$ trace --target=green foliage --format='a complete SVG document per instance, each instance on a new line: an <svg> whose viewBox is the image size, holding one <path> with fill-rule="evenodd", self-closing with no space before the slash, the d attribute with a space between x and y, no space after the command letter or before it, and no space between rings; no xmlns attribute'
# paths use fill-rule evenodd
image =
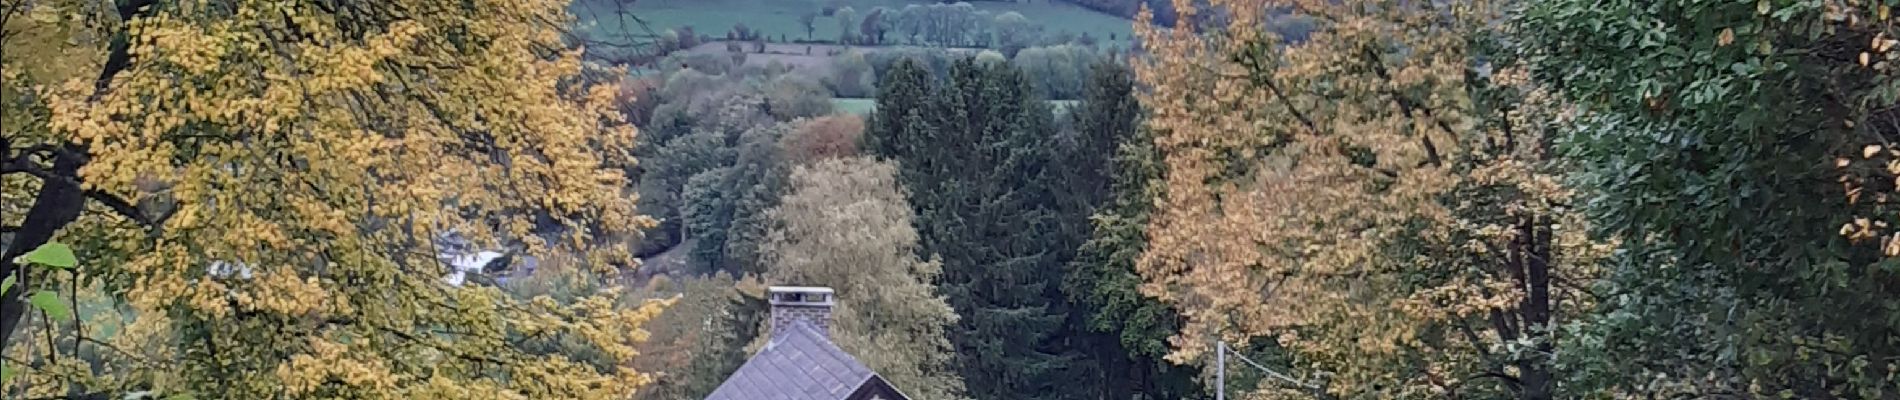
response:
<svg viewBox="0 0 1900 400"><path fill-rule="evenodd" d="M64 319L71 314L71 310L60 298L58 293L48 290L42 290L34 293L28 300L29 304L39 309L47 314L49 318L56 320L60 320Z"/></svg>
<svg viewBox="0 0 1900 400"><path fill-rule="evenodd" d="M691 265L695 271L710 271L716 269L723 259L728 227L732 225L733 200L727 192L727 182L732 175L732 167L721 167L702 172L689 179L684 188L682 196L683 240L694 242L690 256Z"/></svg>
<svg viewBox="0 0 1900 400"><path fill-rule="evenodd" d="M912 4L903 8L898 14L894 27L906 40L906 44L941 46L979 46L986 38L987 15L977 13L975 6L965 2L956 3L934 3L927 5Z"/></svg>
<svg viewBox="0 0 1900 400"><path fill-rule="evenodd" d="M842 44L853 44L858 42L858 32L856 29L860 22L857 16L857 12L852 8L847 6L837 10L833 15L839 27L839 31L838 42Z"/></svg>
<svg viewBox="0 0 1900 400"><path fill-rule="evenodd" d="M1019 13L1013 12L1007 12L996 16L992 22L995 36L994 45L1006 55L1014 56L1016 52L1037 42L1039 34L1038 30L1039 26L1035 25L1028 19Z"/></svg>
<svg viewBox="0 0 1900 400"><path fill-rule="evenodd" d="M1080 394L1070 383L1084 382L1080 351L1060 339L1066 328L1066 303L1058 289L1066 254L1079 244L1085 229L1065 230L1059 212L1059 151L1047 103L1035 99L1022 73L1006 63L981 63L967 58L953 63L945 83L938 88L918 63L906 60L894 67L881 88L878 107L866 135L867 150L895 161L917 215L922 255L939 257L945 270L941 289L961 317L951 338L961 359L960 368L972 396L978 399L1048 399Z"/></svg>
<svg viewBox="0 0 1900 400"><path fill-rule="evenodd" d="M1622 239L1626 248L1598 291L1607 294L1601 315L1571 328L1580 357L1571 360L1579 389L1593 393L1702 397L1724 392L1816 398L1841 396L1867 398L1894 397L1891 355L1900 351L1892 336L1900 330L1900 307L1894 303L1893 270L1877 268L1875 249L1847 244L1837 228L1865 210L1832 184L1828 161L1892 134L1894 81L1880 44L1895 33L1885 21L1888 6L1837 2L1609 2L1557 0L1534 3L1518 21L1541 79L1554 83L1589 112L1555 144L1576 172L1577 186L1596 189L1583 205L1604 234Z"/></svg>
<svg viewBox="0 0 1900 400"><path fill-rule="evenodd" d="M816 80L801 74L784 74L772 79L766 89L766 110L772 115L783 121L820 116L831 113L832 109L830 101L831 92Z"/></svg>
<svg viewBox="0 0 1900 400"><path fill-rule="evenodd" d="M695 246L694 261L706 271L722 271L734 275L763 273L764 267L759 248L765 239L764 234L768 228L766 211L776 205L783 190L788 168L785 164L778 143L787 130L806 121L758 127L740 136L735 163L721 170L719 175L709 178L706 189L715 192L721 202L714 212L719 214L707 224L693 228L693 237L700 240Z"/></svg>
<svg viewBox="0 0 1900 400"><path fill-rule="evenodd" d="M1024 49L1017 53L1012 61L1028 75L1038 92L1050 99L1080 99L1089 85L1090 69L1099 63L1106 61L1093 47L1069 44L1047 47L1036 47Z"/></svg>
<svg viewBox="0 0 1900 400"><path fill-rule="evenodd" d="M763 227L757 225L765 209L770 208L781 190L785 167L780 159L777 142L790 124L761 125L740 135L738 147L726 147L722 140L715 142L713 136L701 133L680 138L693 146L680 149L709 153L699 157L680 159L704 168L695 170L687 166L658 165L649 176L663 182L683 171L698 171L679 186L680 194L677 199L680 215L681 240L695 240L691 260L695 270L703 273L720 270L736 274L743 272L759 273L756 250Z"/></svg>
<svg viewBox="0 0 1900 400"><path fill-rule="evenodd" d="M881 82L888 77L891 69L903 60L913 60L919 62L927 71L936 76L942 76L948 72L949 65L955 60L962 57L953 52L933 50L925 48L907 47L900 47L867 53L866 58L871 65L874 74Z"/></svg>
<svg viewBox="0 0 1900 400"><path fill-rule="evenodd" d="M71 248L64 244L58 243L46 243L18 257L18 262L25 264L30 264L59 269L69 269L77 266L77 260Z"/></svg>
<svg viewBox="0 0 1900 400"><path fill-rule="evenodd" d="M743 68L726 75L710 75L690 68L673 72L656 92L660 100L642 140L639 190L642 210L662 220L659 226L647 232L639 253L656 254L689 239L703 239L693 247L693 263L699 271L724 270L734 273L757 269L756 247L763 228L751 226L776 197L785 171L778 158L775 142L791 127L787 121L831 113L830 92L808 77L771 69L758 70ZM740 234L742 241L728 241L729 235ZM730 172L709 173L729 166Z"/></svg>
<svg viewBox="0 0 1900 400"><path fill-rule="evenodd" d="M875 96L876 85L872 67L863 53L853 50L847 50L833 59L831 67L831 74L825 77L824 83L837 97L856 98L863 98Z"/></svg>
<svg viewBox="0 0 1900 400"><path fill-rule="evenodd" d="M1085 200L1069 208L1093 223L1086 242L1080 246L1063 283L1063 291L1076 306L1073 315L1097 343L1097 362L1102 371L1106 398L1131 398L1134 392L1158 398L1192 398L1198 395L1192 370L1172 365L1163 359L1170 351L1167 339L1179 330L1180 317L1169 307L1138 292L1142 279L1136 274L1135 261L1146 248L1146 230L1162 167L1149 137L1140 126L1141 108L1134 96L1132 78L1126 68L1114 63L1097 63L1085 97L1071 114L1071 138L1064 152L1071 158L1064 162L1068 196Z"/></svg>
<svg viewBox="0 0 1900 400"><path fill-rule="evenodd" d="M64 243L50 242L41 245L16 258L18 263L51 271L56 270L70 270L78 265L77 259L70 247ZM28 304L45 313L52 320L64 320L72 313L71 308L62 301L58 292L51 290L38 290L26 299ZM9 274L0 283L0 293L8 293L17 282L16 275Z"/></svg>
<svg viewBox="0 0 1900 400"><path fill-rule="evenodd" d="M770 211L772 228L766 247L771 266L764 277L772 284L836 288L838 303L833 314L832 340L908 395L921 399L962 399L965 385L954 370L955 353L945 333L959 318L931 284L941 271L938 263L921 260L916 253L919 235L912 225L912 211L899 188L894 166L862 157L831 158L798 168L791 174L791 188L779 206Z"/></svg>
<svg viewBox="0 0 1900 400"><path fill-rule="evenodd" d="M916 147L921 145L929 128L925 119L929 112L926 107L935 97L936 89L930 72L916 59L900 59L886 72L879 73L882 79L873 113L864 136L864 149L873 154L887 157L921 151Z"/></svg>
<svg viewBox="0 0 1900 400"><path fill-rule="evenodd" d="M753 338L764 308L762 302L742 295L737 287L748 283L724 274L713 274L705 277L655 277L644 286L635 288L622 300L621 307L629 307L654 299L677 299L675 303L648 328L651 337L639 347L643 357L637 360L636 368L657 372L652 386L643 389L633 398L644 400L702 399L745 362L747 355L743 350L747 342Z"/></svg>

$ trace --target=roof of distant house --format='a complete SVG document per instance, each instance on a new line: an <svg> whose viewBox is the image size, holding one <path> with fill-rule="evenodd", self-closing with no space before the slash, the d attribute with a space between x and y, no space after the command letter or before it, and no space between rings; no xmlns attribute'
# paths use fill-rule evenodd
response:
<svg viewBox="0 0 1900 400"><path fill-rule="evenodd" d="M757 353L708 396L706 400L831 400L867 398L870 391L895 392L881 377L830 341L818 328L805 321L793 322L786 332L778 333ZM893 397L879 396L885 400Z"/></svg>

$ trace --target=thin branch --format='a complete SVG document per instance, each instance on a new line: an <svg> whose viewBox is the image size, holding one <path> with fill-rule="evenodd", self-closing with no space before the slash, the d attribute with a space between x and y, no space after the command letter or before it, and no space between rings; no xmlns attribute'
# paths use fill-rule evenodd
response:
<svg viewBox="0 0 1900 400"><path fill-rule="evenodd" d="M117 196L98 189L91 189L84 191L85 198L96 201L112 210L119 215L152 229L159 228L158 222L145 215L139 208L128 201ZM27 163L22 163L17 160L13 164L18 170L46 181L59 181L68 183L78 186L79 182L71 177L61 176ZM4 171L13 171L11 168Z"/></svg>
<svg viewBox="0 0 1900 400"><path fill-rule="evenodd" d="M122 33L111 42L107 57L99 75L95 80L94 92L89 99L95 101L103 97L107 92L116 75L130 67L131 63L130 42L126 35ZM116 6L116 11L123 25L150 12L156 0L129 0Z"/></svg>
<svg viewBox="0 0 1900 400"><path fill-rule="evenodd" d="M53 364L58 364L58 348L54 340L53 327L59 321L52 319L45 309L40 309L41 319L46 322L43 325L43 332L46 336L47 355Z"/></svg>
<svg viewBox="0 0 1900 400"><path fill-rule="evenodd" d="M95 345L109 349L121 354L143 365L152 366L156 364L151 361L141 356L122 349L116 345L110 344L88 336L83 335L79 335L75 337L80 341L92 343Z"/></svg>
<svg viewBox="0 0 1900 400"><path fill-rule="evenodd" d="M510 363L504 360L488 356L470 354L452 349L434 345L415 336L409 333L382 326L371 324L377 329L414 343L422 345L445 353L451 356L468 361L482 363L490 363L498 365L509 365Z"/></svg>
<svg viewBox="0 0 1900 400"><path fill-rule="evenodd" d="M93 392L95 393L74 394L46 397L32 397L25 400L108 400L112 398L110 393L100 392Z"/></svg>
<svg viewBox="0 0 1900 400"><path fill-rule="evenodd" d="M17 13L24 10L27 1L22 0L10 2L6 5L5 10L0 10L0 27L8 26L7 22L11 20ZM0 44L4 44L5 40L10 34L4 31L0 31Z"/></svg>
<svg viewBox="0 0 1900 400"><path fill-rule="evenodd" d="M1266 78L1260 78L1259 81L1268 88L1271 94L1283 105L1286 110L1294 116L1311 132L1320 132L1314 122L1302 112L1295 107L1290 99L1284 93L1272 79Z"/></svg>
<svg viewBox="0 0 1900 400"><path fill-rule="evenodd" d="M1473 347L1477 349L1481 356L1488 362L1501 362L1493 359L1493 355L1483 341L1470 326L1469 322L1461 318L1458 326L1466 338L1472 343Z"/></svg>
<svg viewBox="0 0 1900 400"><path fill-rule="evenodd" d="M133 221L145 226L156 229L158 227L151 218L147 217L138 207L121 198L97 189L85 191L86 197L104 205L121 215Z"/></svg>
<svg viewBox="0 0 1900 400"><path fill-rule="evenodd" d="M1227 74L1216 71L1210 67L1198 64L1194 65L1218 76L1230 78L1245 79L1253 83L1265 86L1273 96L1284 108L1307 128L1310 133L1320 131L1310 117L1296 107L1292 101L1272 78L1264 55L1264 51L1255 46L1246 51L1241 57L1241 61L1250 71L1249 75L1241 76Z"/></svg>
<svg viewBox="0 0 1900 400"><path fill-rule="evenodd" d="M1464 378L1463 382L1471 382L1479 379L1490 378L1499 380L1511 386L1513 391L1520 391L1522 388L1522 383L1520 379L1497 371L1486 371Z"/></svg>
<svg viewBox="0 0 1900 400"><path fill-rule="evenodd" d="M75 273L71 280L69 278L70 311L73 323L75 340L73 341L72 354L75 358L80 356L79 348L81 341L77 338L85 336L84 328L80 316L80 306L78 300L78 289L77 285L79 280Z"/></svg>
<svg viewBox="0 0 1900 400"><path fill-rule="evenodd" d="M1399 107L1403 115L1408 119L1417 120L1414 110L1431 120L1437 127L1451 137L1457 137L1456 132L1450 127L1448 123L1436 117L1432 109L1422 104L1417 104L1394 89L1386 87L1387 95L1392 97ZM1365 52L1367 64L1379 79L1388 83L1392 80L1382 61L1379 60L1377 52L1367 46ZM1441 164L1441 157L1438 150L1428 134L1421 134L1421 138L1423 147L1427 153L1427 164L1436 166Z"/></svg>

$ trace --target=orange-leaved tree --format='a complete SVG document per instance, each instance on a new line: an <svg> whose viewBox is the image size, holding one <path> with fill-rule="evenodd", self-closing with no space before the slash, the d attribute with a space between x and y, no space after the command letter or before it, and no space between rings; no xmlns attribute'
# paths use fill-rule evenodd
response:
<svg viewBox="0 0 1900 400"><path fill-rule="evenodd" d="M1165 173L1150 230L1151 247L1138 262L1146 293L1173 304L1189 320L1174 341L1176 362L1202 361L1218 339L1247 345L1265 339L1282 351L1281 376L1264 379L1257 393L1268 398L1553 398L1553 329L1591 303L1579 290L1609 247L1586 240L1581 217L1566 208L1573 191L1559 184L1548 156L1547 127L1562 121L1563 108L1530 84L1495 27L1509 3L1492 1L1422 2L1362 0L1210 0L1207 8L1176 0L1179 22L1170 29L1137 22L1147 54L1135 63Z"/></svg>
<svg viewBox="0 0 1900 400"><path fill-rule="evenodd" d="M0 382L5 397L133 393L202 398L624 398L650 379L630 367L642 326L665 302L617 310L612 289L564 300L511 298L493 287L451 284L437 239L456 235L482 247L583 254L597 273L632 264L623 250L596 245L653 223L636 214L626 187L635 132L613 107L614 90L582 78L580 51L563 41L566 1L407 1L124 0L107 2L4 0L5 54L7 122L0 134L6 237L0 271L22 282L0 297L0 334L12 376ZM53 287L108 294L105 309L60 316L26 312L22 291ZM14 264L13 256L51 239L75 245L83 262L70 272L32 273ZM606 356L603 366L523 345L550 337L569 338Z"/></svg>

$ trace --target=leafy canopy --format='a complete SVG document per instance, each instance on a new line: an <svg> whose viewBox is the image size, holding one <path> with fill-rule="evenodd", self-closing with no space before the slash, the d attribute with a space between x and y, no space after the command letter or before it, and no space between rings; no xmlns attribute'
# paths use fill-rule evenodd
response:
<svg viewBox="0 0 1900 400"><path fill-rule="evenodd" d="M88 261L73 278L45 277L21 285L99 284L129 317L116 326L44 320L32 340L57 346L9 345L7 355L38 361L33 372L0 384L31 397L53 393L153 391L160 395L209 398L320 397L395 398L624 398L649 378L625 366L662 301L618 311L611 289L567 301L514 299L491 287L459 287L443 283L446 268L433 245L440 236L458 233L485 247L518 246L540 255L558 249L583 256L591 272L631 265L624 250L594 245L653 223L634 213L634 197L624 192L635 133L612 106L613 90L584 81L580 51L562 43L566 2L402 0L352 3L235 1L124 1L115 9L52 2L25 7L69 13L55 21L88 21L80 25L34 24L23 28L68 34L78 53L105 54L102 62L72 64L92 70L28 88L46 117L7 130L8 180L28 175L40 185L6 185L8 199L83 191L90 204L113 212L60 215L37 205L23 216L29 227L64 227L59 235L85 241ZM590 366L560 354L531 351L522 344L548 335L574 336L612 361ZM79 336L114 345L100 365L79 359ZM15 57L10 39L5 68L41 60Z"/></svg>

